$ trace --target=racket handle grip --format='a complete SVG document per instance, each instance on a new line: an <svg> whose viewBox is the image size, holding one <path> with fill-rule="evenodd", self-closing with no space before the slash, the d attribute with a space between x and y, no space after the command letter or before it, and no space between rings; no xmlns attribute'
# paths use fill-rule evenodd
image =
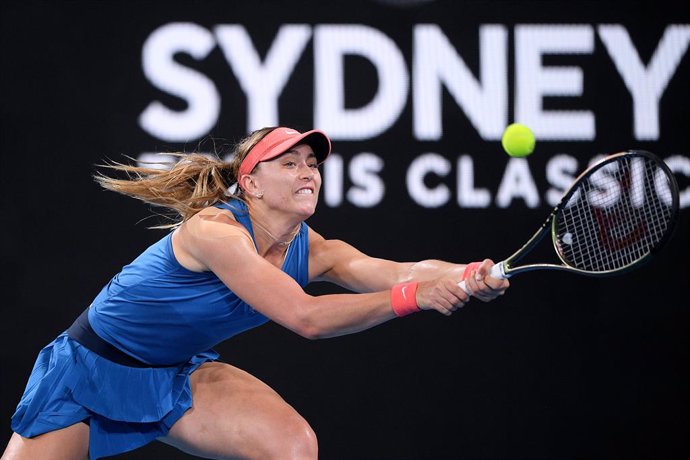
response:
<svg viewBox="0 0 690 460"><path fill-rule="evenodd" d="M506 275L503 262L500 262L494 265L493 265L490 271L489 276L500 279L505 279L509 277ZM469 294L469 293L466 287L466 281L462 279L458 284L465 292Z"/></svg>

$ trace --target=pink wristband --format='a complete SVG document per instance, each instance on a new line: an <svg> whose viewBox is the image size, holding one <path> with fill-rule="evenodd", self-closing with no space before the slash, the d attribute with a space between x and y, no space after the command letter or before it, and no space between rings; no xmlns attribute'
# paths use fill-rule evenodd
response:
<svg viewBox="0 0 690 460"><path fill-rule="evenodd" d="M481 264L481 262L474 262L467 264L465 268L463 273L462 278L463 281L467 279L470 275L472 271L477 270Z"/></svg>
<svg viewBox="0 0 690 460"><path fill-rule="evenodd" d="M420 311L419 307L416 300L416 294L418 283L416 282L410 282L394 285L391 290L391 305L393 310L398 317L405 316Z"/></svg>

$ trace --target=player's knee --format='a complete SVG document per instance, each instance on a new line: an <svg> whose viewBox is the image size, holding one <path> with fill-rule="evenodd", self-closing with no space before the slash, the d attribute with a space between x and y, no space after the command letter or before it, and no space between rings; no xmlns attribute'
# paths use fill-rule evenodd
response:
<svg viewBox="0 0 690 460"><path fill-rule="evenodd" d="M274 457L281 459L318 459L318 444L316 435L309 424L302 417L297 417L289 421L285 426L279 443L275 445Z"/></svg>
<svg viewBox="0 0 690 460"><path fill-rule="evenodd" d="M282 458L307 459L318 459L318 444L316 435L310 425L304 420L304 419L300 418L291 425L289 436L290 440L289 444L290 450L290 455Z"/></svg>

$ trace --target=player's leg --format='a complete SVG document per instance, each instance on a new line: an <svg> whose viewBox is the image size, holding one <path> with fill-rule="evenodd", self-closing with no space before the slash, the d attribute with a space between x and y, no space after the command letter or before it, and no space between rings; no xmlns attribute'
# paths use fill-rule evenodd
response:
<svg viewBox="0 0 690 460"><path fill-rule="evenodd" d="M173 426L168 435L160 440L193 455L218 459L234 458L281 459L316 459L318 452L316 436L306 421L272 389L258 379L243 371L227 364L214 362L204 364L190 376L193 398L193 407Z"/></svg>
<svg viewBox="0 0 690 460"><path fill-rule="evenodd" d="M80 422L68 427L50 432L31 438L25 438L14 432L0 460L77 460L88 459L89 428L87 424Z"/></svg>

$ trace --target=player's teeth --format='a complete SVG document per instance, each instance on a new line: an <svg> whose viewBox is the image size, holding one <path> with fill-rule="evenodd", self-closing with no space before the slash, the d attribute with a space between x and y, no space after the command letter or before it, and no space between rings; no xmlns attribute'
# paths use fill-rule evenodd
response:
<svg viewBox="0 0 690 460"><path fill-rule="evenodd" d="M299 194L312 194L313 192L312 190L308 189L302 189L297 192Z"/></svg>

